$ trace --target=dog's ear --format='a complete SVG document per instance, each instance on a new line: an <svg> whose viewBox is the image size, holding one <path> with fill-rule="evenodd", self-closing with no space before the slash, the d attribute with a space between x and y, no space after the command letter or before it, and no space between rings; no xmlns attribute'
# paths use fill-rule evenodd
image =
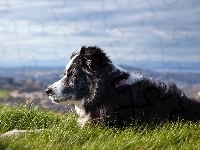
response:
<svg viewBox="0 0 200 150"><path fill-rule="evenodd" d="M108 64L108 62L111 62L107 56L106 55L100 48L95 46L96 47L85 47L85 46L81 48L80 54L81 58L81 62L83 69L87 71L89 73L93 73L91 74L97 75L102 71L105 69Z"/></svg>

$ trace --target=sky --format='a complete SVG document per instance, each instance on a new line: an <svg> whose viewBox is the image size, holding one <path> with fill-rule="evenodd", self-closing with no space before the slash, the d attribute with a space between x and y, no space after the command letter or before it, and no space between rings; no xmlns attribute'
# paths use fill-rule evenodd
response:
<svg viewBox="0 0 200 150"><path fill-rule="evenodd" d="M197 68L200 66L200 0L189 0L185 1L179 0L162 0L158 1L148 0L112 0L108 1L104 0L99 1L79 0L74 1L60 0L16 0L2 0L0 3L0 67L20 67L29 66L33 67L42 66L65 66L69 60L72 52L78 52L83 45L88 46L98 46L104 50L110 58L114 62L120 65L125 65L134 66L140 68L147 68L152 69L157 67L161 69L170 68L182 69Z"/></svg>

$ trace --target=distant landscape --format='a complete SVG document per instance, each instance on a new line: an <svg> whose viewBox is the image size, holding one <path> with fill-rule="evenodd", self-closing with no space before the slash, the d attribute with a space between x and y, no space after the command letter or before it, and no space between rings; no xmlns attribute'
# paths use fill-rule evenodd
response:
<svg viewBox="0 0 200 150"><path fill-rule="evenodd" d="M72 113L64 113L73 110L73 105L58 105L51 102L45 93L46 87L58 80L63 76L63 68L33 68L28 67L24 68L18 68L0 69L0 127L0 149L83 149L147 149L199 149L200 138L199 137L200 133L199 122L179 122L175 123L169 122L164 122L160 124L139 124L137 123L125 129L119 130L112 128L104 128L101 126L89 124L80 129L76 124L76 116ZM140 73L146 76L164 81L165 82L174 82L190 97L200 100L200 73L181 72L159 72L124 66L121 66L130 72ZM14 129L18 129L29 130L24 134L11 137L4 136L8 131L12 131ZM42 129L40 132L33 131L36 129Z"/></svg>
<svg viewBox="0 0 200 150"><path fill-rule="evenodd" d="M64 69L61 67L56 67L52 68L48 67L40 67L36 68L32 67L22 67L20 68L0 68L0 103L6 105L17 105L24 104L36 107L58 111L65 112L69 111L74 106L65 105L67 106L59 105L55 104L50 101L44 91L51 84L55 82L60 79L63 75ZM166 72L146 70L132 67L124 66L120 66L130 72L143 74L145 76L157 79L167 83L169 82L173 82L177 84L177 86L183 90L187 96L200 100L200 73L196 72L170 72L164 71Z"/></svg>

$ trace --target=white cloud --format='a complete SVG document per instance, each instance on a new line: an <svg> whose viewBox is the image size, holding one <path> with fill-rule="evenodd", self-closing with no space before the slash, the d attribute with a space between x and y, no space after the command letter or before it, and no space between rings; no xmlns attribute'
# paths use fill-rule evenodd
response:
<svg viewBox="0 0 200 150"><path fill-rule="evenodd" d="M95 1L91 3L91 1L65 1L61 0L55 1L49 1L41 0L31 1L19 0L17 1L12 0L8 1L0 1L0 63L3 64L10 62L19 61L18 54L19 49L22 54L28 54L24 61L36 59L39 63L45 60L64 61L65 57L69 60L70 53L76 50L79 50L82 45L98 45L104 49L112 59L119 62L132 61L158 61L162 59L161 54L161 49L165 50L164 56L168 60L172 59L179 61L191 61L198 62L200 61L197 56L200 52L199 47L200 27L195 16L199 12L198 7L194 7L190 1L179 1L173 5L172 1L129 1ZM187 51L188 55L184 55Z"/></svg>

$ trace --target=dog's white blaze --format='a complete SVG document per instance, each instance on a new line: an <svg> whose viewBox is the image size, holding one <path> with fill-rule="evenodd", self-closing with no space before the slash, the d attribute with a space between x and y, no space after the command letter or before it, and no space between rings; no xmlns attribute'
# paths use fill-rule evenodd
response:
<svg viewBox="0 0 200 150"><path fill-rule="evenodd" d="M75 59L79 54L76 54L69 62L66 66L66 71L68 71L68 70L72 64Z"/></svg>

